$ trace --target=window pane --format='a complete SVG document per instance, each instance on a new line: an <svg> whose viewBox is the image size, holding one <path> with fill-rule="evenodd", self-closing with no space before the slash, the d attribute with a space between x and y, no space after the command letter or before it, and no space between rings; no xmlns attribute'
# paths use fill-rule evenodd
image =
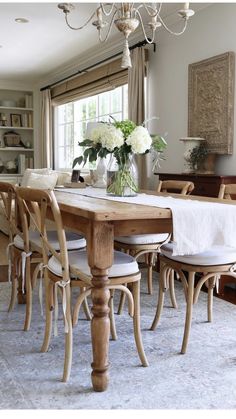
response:
<svg viewBox="0 0 236 419"><path fill-rule="evenodd" d="M58 122L61 123L68 122L72 122L73 120L73 103L67 103L69 104L62 105L58 107Z"/></svg>
<svg viewBox="0 0 236 419"><path fill-rule="evenodd" d="M109 106L110 92L105 92L99 95L99 114L100 116L105 115L109 113Z"/></svg>
<svg viewBox="0 0 236 419"><path fill-rule="evenodd" d="M111 95L111 112L119 112L122 108L121 102L122 100L122 89L121 87L114 90Z"/></svg>
<svg viewBox="0 0 236 419"><path fill-rule="evenodd" d="M83 153L83 149L77 144L86 138L86 130L88 122L94 122L98 121L111 122L110 116L117 120L127 119L128 113L128 92L127 85L125 85L104 93L63 105L59 106L55 108L55 119L56 123L55 130L56 134L54 140L55 165L56 169L67 169L72 168L72 164L74 159ZM87 165L87 169L92 165L88 163Z"/></svg>

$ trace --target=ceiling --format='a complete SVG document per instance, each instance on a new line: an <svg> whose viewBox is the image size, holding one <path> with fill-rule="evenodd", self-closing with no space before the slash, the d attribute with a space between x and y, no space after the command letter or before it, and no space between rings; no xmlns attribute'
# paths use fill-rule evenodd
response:
<svg viewBox="0 0 236 419"><path fill-rule="evenodd" d="M65 23L63 12L56 7L58 2L42 3L33 2L25 3L4 3L0 2L0 79L35 82L51 76L55 71L68 65L73 62L89 50L95 48L96 52L102 47L98 40L96 28L89 23L83 30L78 31L74 31L68 28ZM98 3L85 3L77 2L74 10L70 16L70 23L75 26L83 24L87 18L91 15ZM180 9L182 4L163 4L163 16L171 16L175 11ZM123 36L114 29L111 34L110 43L119 40L123 43ZM30 22L26 23L16 23L14 18L25 18ZM195 11L205 6L194 4Z"/></svg>

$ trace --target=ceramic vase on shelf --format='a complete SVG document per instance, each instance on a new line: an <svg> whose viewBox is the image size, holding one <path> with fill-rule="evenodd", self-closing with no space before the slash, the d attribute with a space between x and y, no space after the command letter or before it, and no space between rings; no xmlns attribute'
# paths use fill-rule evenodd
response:
<svg viewBox="0 0 236 419"><path fill-rule="evenodd" d="M138 189L138 171L136 163L133 154L127 154L129 155L122 156L119 162L117 160L115 156L111 155L110 161L107 170L107 194L118 196L133 196L137 195Z"/></svg>
<svg viewBox="0 0 236 419"><path fill-rule="evenodd" d="M184 148L185 146L184 154L183 156L185 161L184 165L184 169L183 173L194 173L194 169L192 166L190 157L191 153L194 148L199 146L202 141L206 141L205 140L204 138L196 137L184 137L186 138L181 138L180 141L184 142Z"/></svg>

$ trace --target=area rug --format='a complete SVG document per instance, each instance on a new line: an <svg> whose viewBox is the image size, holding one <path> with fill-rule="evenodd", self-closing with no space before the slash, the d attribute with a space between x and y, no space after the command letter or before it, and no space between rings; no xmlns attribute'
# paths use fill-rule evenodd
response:
<svg viewBox="0 0 236 419"><path fill-rule="evenodd" d="M194 308L192 327L188 349L186 355L180 355L185 312L185 304L181 284L176 283L176 293L179 306L177 310L170 307L169 298L167 298L159 327L153 332L149 330L154 315L157 295L157 274L154 272L154 293L152 297L146 293L146 281L143 279L141 297L141 323L144 346L150 366L146 368L141 366L135 347L132 328L132 321L127 313L127 307L122 315L116 317L118 340L110 342L110 382L108 390L102 393L96 393L92 390L90 377L91 366L90 322L84 319L83 312L74 333L74 347L72 373L68 383L61 383L63 363L63 321L60 315L59 326L59 336L52 339L49 353L40 353L44 329L44 321L40 314L37 292L35 290L31 331L22 332L25 306L18 305L12 313L6 313L10 289L8 284L0 283L0 409L236 409L236 306L214 297L214 316L213 323L206 323L207 309L207 295L201 291L198 303ZM116 304L118 297L116 293Z"/></svg>

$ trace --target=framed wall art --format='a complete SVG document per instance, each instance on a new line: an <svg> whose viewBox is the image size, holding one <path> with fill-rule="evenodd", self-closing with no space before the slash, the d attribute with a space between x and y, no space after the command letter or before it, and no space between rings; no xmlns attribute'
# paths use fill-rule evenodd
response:
<svg viewBox="0 0 236 419"><path fill-rule="evenodd" d="M195 63L189 65L188 94L188 133L189 137L198 137L205 138L207 142L207 147L210 153L221 154L232 154L233 150L234 120L234 91L235 69L235 56L234 52L226 52L226 53Z"/></svg>

